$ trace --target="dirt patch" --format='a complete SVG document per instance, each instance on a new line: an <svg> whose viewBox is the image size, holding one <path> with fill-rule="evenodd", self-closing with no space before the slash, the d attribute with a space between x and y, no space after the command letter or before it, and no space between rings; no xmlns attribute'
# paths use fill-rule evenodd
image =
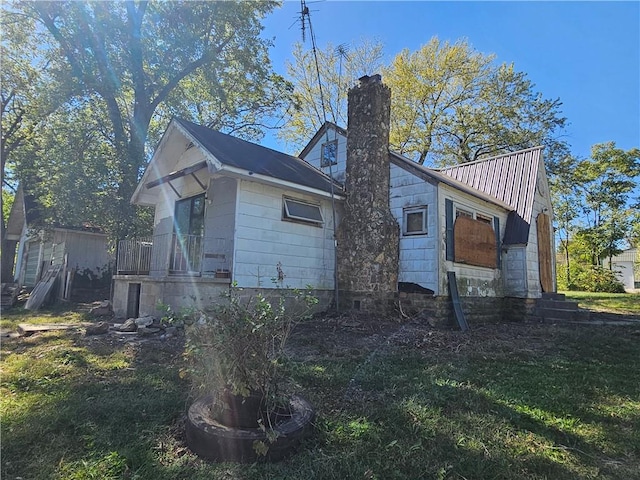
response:
<svg viewBox="0 0 640 480"><path fill-rule="evenodd" d="M477 326L464 333L454 328L439 328L420 321L401 321L373 319L369 321L361 316L344 316L339 318L325 317L297 325L292 334L286 350L291 357L300 360L311 360L328 357L337 358L349 358L362 357L377 351L381 352L396 349L411 349L432 356L466 353L497 356L506 355L543 355L553 348L556 337L568 329L585 329L598 327L578 325L551 325L536 323L508 323ZM629 334L640 334L640 328L629 327Z"/></svg>

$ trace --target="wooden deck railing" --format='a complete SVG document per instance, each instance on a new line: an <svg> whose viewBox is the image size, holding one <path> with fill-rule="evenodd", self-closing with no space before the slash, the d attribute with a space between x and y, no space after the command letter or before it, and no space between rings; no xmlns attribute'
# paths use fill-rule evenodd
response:
<svg viewBox="0 0 640 480"><path fill-rule="evenodd" d="M142 275L148 275L152 272L175 274L200 273L202 265L203 237L198 235L164 234L149 238L127 239L119 241L117 261L117 274Z"/></svg>

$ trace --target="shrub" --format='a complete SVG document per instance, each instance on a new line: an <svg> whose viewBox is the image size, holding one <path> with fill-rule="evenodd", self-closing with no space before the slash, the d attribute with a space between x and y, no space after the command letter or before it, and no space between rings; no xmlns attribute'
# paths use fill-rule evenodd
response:
<svg viewBox="0 0 640 480"><path fill-rule="evenodd" d="M598 292L615 293L625 293L623 284L616 278L615 272L600 266L588 265L575 262L571 265L571 282L567 283L565 268L558 268L558 288L561 290Z"/></svg>
<svg viewBox="0 0 640 480"><path fill-rule="evenodd" d="M243 300L240 295L243 289L231 288L221 301L195 313L193 324L185 326L186 340L185 356L188 364L188 373L198 394L211 393L219 395L226 389L234 395L248 396L258 392L265 399L275 398L280 380L280 366L286 342L294 325L308 316L318 301L309 291L279 290L279 295L271 301L261 294Z"/></svg>

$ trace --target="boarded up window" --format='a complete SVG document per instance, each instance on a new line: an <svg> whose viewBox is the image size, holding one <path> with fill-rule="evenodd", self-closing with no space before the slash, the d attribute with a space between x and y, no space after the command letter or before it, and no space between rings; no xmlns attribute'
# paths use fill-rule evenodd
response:
<svg viewBox="0 0 640 480"><path fill-rule="evenodd" d="M497 268L497 259L496 236L494 231L491 225L485 222L476 220L462 216L456 219L454 226L455 262L490 268Z"/></svg>

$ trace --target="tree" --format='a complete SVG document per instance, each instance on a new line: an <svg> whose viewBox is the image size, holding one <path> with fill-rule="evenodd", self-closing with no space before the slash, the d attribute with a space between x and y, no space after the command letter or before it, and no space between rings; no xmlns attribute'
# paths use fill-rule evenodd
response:
<svg viewBox="0 0 640 480"><path fill-rule="evenodd" d="M22 159L32 157L35 151L36 137L46 118L57 106L60 96L54 92L59 92L65 95L73 85L68 83L61 85L55 83L54 79L44 73L45 69L61 69L57 59L47 51L39 48L38 42L39 36L33 20L23 15L14 14L1 16L2 38L0 56L4 60L0 72L0 108L2 123L0 146L2 199L0 203L3 214L0 224L0 236L2 243L0 250L1 278L8 278L12 276L16 242L8 240L6 236L6 223L9 211L5 202L12 202L18 179L17 175Z"/></svg>
<svg viewBox="0 0 640 480"><path fill-rule="evenodd" d="M170 115L178 114L210 126L254 138L260 137L261 117L277 109L279 101L287 100L287 85L282 78L272 73L267 53L270 42L259 38L261 18L277 5L269 0L256 2L173 2L137 1L115 2L24 2L15 5L16 14L31 16L48 32L47 46L66 60L73 78L82 88L82 92L70 100L67 106L85 108L89 103L95 106L94 128L104 122L102 142L107 142L111 151L105 151L104 163L108 164L114 188L110 201L114 206L113 236L122 238L135 231L135 211L129 202L147 160L145 149L149 136L156 136ZM54 72L66 79L66 72Z"/></svg>
<svg viewBox="0 0 640 480"><path fill-rule="evenodd" d="M436 152L442 153L448 135L454 131L447 125L462 106L471 104L473 100L480 97L484 84L490 73L494 56L485 56L473 50L466 41L459 41L452 45L447 42L442 43L435 37L417 51L413 53L405 49L396 56L390 66L384 72L385 81L392 90L392 120L390 140L392 149L405 155L414 157L418 163L424 164L428 157Z"/></svg>
<svg viewBox="0 0 640 480"><path fill-rule="evenodd" d="M551 178L551 189L552 201L554 208L554 219L556 226L556 234L559 241L558 247L560 251L564 256L565 266L565 273L566 287L571 289L573 284L571 273L572 260L570 252L570 244L577 227L576 222L580 214L579 203L580 205L580 190L575 179L575 171L578 161L574 156L567 156L563 161L558 163L557 175Z"/></svg>
<svg viewBox="0 0 640 480"><path fill-rule="evenodd" d="M383 48L380 42L362 40L360 44L353 48L345 45L336 46L329 42L324 49L317 49L318 68L322 85L322 98L313 51L306 50L302 43L295 43L293 54L293 62L287 61L287 73L294 86L291 105L285 115L287 119L284 126L278 133L278 137L294 149L301 149L323 124L325 119L340 126L345 126L347 122L347 103L346 89L363 75L378 71L381 67Z"/></svg>
<svg viewBox="0 0 640 480"><path fill-rule="evenodd" d="M391 65L384 73L387 84L392 88L392 124L391 143L393 148L423 164L445 165L474 161L484 157L541 145L546 146L545 157L551 168L569 153L567 147L559 138L566 120L560 116L561 101L544 99L524 73L516 71L513 64L495 65L495 57L477 52L464 39L452 44L433 38L413 54L405 50L396 56Z"/></svg>
<svg viewBox="0 0 640 480"><path fill-rule="evenodd" d="M629 208L630 196L639 183L640 169L640 149L634 148L627 151L617 148L613 141L594 145L591 150L591 158L580 161L576 169L576 182L581 185L584 200L582 204L586 222L581 231L591 249L591 264L601 265L603 259L610 258L620 252L621 241L630 236L633 230L634 209Z"/></svg>
<svg viewBox="0 0 640 480"><path fill-rule="evenodd" d="M348 74L338 75L340 66L346 67L332 45L317 55L321 73L328 119L343 126L346 120L335 112L345 112L340 94L360 76L381 70L385 82L392 90L390 148L423 164L442 165L473 161L483 157L540 145L545 145L545 158L551 170L568 155L568 147L560 138L566 119L560 115L561 101L546 99L534 90L534 86L524 73L516 71L513 65L495 65L495 56L478 53L465 39L454 43L442 42L435 37L417 51L402 50L387 67L381 66L382 44L366 43L350 48L349 57L357 51L362 60L356 69L347 68ZM288 65L288 72L293 82L297 109L291 115L291 120L282 130L281 137L291 142L300 137L309 139L321 124L321 107L313 56L299 45L294 53L294 63Z"/></svg>

